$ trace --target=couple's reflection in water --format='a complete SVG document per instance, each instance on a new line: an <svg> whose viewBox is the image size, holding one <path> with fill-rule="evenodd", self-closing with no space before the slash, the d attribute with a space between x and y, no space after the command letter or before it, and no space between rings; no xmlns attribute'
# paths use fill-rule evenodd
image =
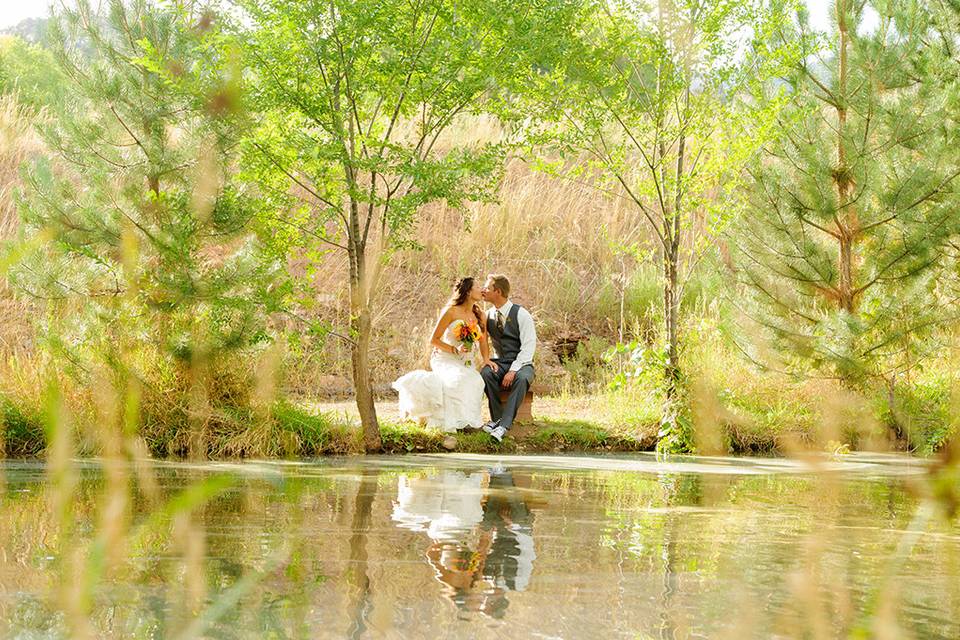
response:
<svg viewBox="0 0 960 640"><path fill-rule="evenodd" d="M478 612L494 618L503 618L509 605L508 592L527 590L536 557L532 533L533 519L530 501L524 490L530 486L530 475L495 466L489 469L468 473L446 469L426 476L401 476L392 518L402 527L423 532L431 539L426 555L445 594L463 614Z"/></svg>

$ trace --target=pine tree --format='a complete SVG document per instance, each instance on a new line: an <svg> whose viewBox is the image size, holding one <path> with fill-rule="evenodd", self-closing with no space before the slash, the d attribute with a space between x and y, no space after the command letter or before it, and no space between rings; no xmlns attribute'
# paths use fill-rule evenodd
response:
<svg viewBox="0 0 960 640"><path fill-rule="evenodd" d="M56 330L48 333L51 343L82 373L90 363L107 363L115 373L127 375L132 360L153 353L183 380L194 380L221 358L264 337L262 312L274 266L260 251L250 225L257 208L247 186L230 177L231 140L220 118L231 107L230 81L204 58L202 41L211 18L190 1L159 6L147 0L112 1L103 15L84 2L58 16L49 32L60 68L68 79L67 100L53 107L54 115L42 131L50 155L27 169L20 207L28 247L10 278L23 293L48 301ZM194 78L193 86L206 86L204 98L174 89L171 77Z"/></svg>
<svg viewBox="0 0 960 640"><path fill-rule="evenodd" d="M960 130L957 126L955 42L924 2L836 0L833 28L823 45L810 51L792 76L783 80L794 101L779 120L777 143L768 145L762 162L751 171L749 214L737 226L731 242L737 248L740 280L752 294L750 312L788 355L787 364L793 370L839 378L856 387L880 376L890 376L917 361L922 337L937 325L957 317L945 279L946 254L960 228L960 154ZM810 41L801 15L799 41Z"/></svg>

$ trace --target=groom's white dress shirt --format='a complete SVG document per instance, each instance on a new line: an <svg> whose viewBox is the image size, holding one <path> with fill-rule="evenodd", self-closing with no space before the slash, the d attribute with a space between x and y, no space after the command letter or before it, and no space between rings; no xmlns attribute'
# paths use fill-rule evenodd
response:
<svg viewBox="0 0 960 640"><path fill-rule="evenodd" d="M537 337L533 317L525 307L519 307L517 319L521 343L520 351L510 368L511 371L519 371L524 365L533 365ZM492 312L492 319L496 323L496 312L501 313L505 322L514 304L508 299L503 305Z"/></svg>

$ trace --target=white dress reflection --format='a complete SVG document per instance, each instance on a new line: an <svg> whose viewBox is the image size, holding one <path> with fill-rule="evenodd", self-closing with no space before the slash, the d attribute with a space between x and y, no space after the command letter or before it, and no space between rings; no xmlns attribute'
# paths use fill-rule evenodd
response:
<svg viewBox="0 0 960 640"><path fill-rule="evenodd" d="M463 611L477 611L496 618L503 617L509 603L505 594L510 591L523 591L528 588L536 556L532 534L532 515L515 482L514 474L501 468L469 474L446 470L424 477L401 476L393 516L400 527L426 533L431 542L425 554L447 596ZM519 477L521 484L528 478Z"/></svg>
<svg viewBox="0 0 960 640"><path fill-rule="evenodd" d="M424 531L433 541L461 541L465 533L472 531L483 520L483 510L481 501L487 482L486 471L467 474L457 471L445 470L427 477L408 477L402 474L399 479L397 500L394 505L393 518L401 527L416 531Z"/></svg>

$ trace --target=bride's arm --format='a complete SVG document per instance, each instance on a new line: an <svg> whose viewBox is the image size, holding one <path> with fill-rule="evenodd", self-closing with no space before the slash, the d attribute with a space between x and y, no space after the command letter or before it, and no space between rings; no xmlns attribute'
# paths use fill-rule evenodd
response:
<svg viewBox="0 0 960 640"><path fill-rule="evenodd" d="M480 367L481 371L485 367L489 366L494 372L498 371L498 365L490 359L490 348L488 336L485 330L483 331L479 341L481 357L482 357L482 363Z"/></svg>
<svg viewBox="0 0 960 640"><path fill-rule="evenodd" d="M458 353L457 348L442 341L442 337L446 329L453 320L453 309L447 308L438 320L430 341L430 345L441 351L453 354Z"/></svg>
<svg viewBox="0 0 960 640"><path fill-rule="evenodd" d="M480 354L481 354L483 366L490 364L490 351L489 344L487 336L485 332L480 334L479 344Z"/></svg>

